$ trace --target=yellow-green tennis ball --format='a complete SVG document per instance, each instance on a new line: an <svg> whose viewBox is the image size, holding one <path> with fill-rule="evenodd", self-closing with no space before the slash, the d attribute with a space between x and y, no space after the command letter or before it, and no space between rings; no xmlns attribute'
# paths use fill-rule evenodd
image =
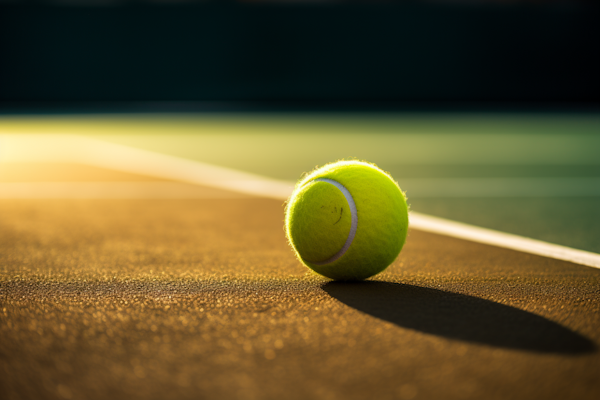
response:
<svg viewBox="0 0 600 400"><path fill-rule="evenodd" d="M287 238L301 262L316 272L327 277L338 280L358 280L367 278L384 270L397 258L405 242L408 225L408 209L405 197L395 181L386 173L373 164L360 161L337 161L317 169L299 181L286 206L285 222Z"/></svg>

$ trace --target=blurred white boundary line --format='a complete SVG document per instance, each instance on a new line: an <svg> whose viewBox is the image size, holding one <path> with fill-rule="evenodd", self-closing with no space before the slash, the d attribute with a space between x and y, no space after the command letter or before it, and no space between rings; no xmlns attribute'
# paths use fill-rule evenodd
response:
<svg viewBox="0 0 600 400"><path fill-rule="evenodd" d="M257 196L287 198L295 185L287 181L278 180L240 171L144 150L74 135L23 134L7 135L0 135L0 161L33 162L73 162L145 175L149 175L178 181L215 187Z"/></svg>
<svg viewBox="0 0 600 400"><path fill-rule="evenodd" d="M74 162L203 185L281 200L287 199L294 186L292 182L277 180L235 170L189 160L78 136L64 135L26 134L8 135L0 135L0 161L61 162ZM515 250L593 267L600 268L600 254L593 253L510 234L412 212L410 219L411 228Z"/></svg>

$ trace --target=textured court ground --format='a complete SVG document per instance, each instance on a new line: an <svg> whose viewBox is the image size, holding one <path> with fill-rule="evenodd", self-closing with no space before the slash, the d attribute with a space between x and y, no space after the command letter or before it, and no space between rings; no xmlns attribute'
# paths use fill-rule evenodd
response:
<svg viewBox="0 0 600 400"><path fill-rule="evenodd" d="M247 198L191 200L59 200L1 201L0 260L1 270L0 387L6 399L62 398L67 399L144 398L157 399L204 398L274 399L431 398L596 399L600 393L600 354L600 270L412 230L402 256L383 274L365 283L334 283L306 272L287 247L282 228L282 203L274 200Z"/></svg>

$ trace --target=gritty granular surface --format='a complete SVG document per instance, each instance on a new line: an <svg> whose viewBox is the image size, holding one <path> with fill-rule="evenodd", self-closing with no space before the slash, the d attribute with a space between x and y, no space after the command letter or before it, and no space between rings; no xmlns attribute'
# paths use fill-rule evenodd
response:
<svg viewBox="0 0 600 400"><path fill-rule="evenodd" d="M364 283L333 282L308 272L294 257L284 238L282 203L273 200L248 198L217 200L0 200L0 397L4 399L338 399L596 399L600 397L600 270L413 230L399 259L387 271Z"/></svg>

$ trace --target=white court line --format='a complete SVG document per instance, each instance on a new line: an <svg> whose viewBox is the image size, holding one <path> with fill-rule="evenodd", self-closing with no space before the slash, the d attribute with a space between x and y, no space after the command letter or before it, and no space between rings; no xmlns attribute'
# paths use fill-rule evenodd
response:
<svg viewBox="0 0 600 400"><path fill-rule="evenodd" d="M410 213L410 226L415 229L496 246L571 262L597 268L600 268L600 254L571 248L542 241L471 225L414 212Z"/></svg>
<svg viewBox="0 0 600 400"><path fill-rule="evenodd" d="M16 135L0 135L0 161L61 162L73 162L204 185L260 196L283 200L287 199L294 187L293 182L283 181L244 172L157 153L83 137L67 135L32 135L18 134ZM541 241L412 212L410 218L411 228L511 249L597 268L600 268L600 254L570 248Z"/></svg>
<svg viewBox="0 0 600 400"><path fill-rule="evenodd" d="M133 173L152 176L190 183L210 186L257 196L287 198L293 189L294 183L278 180L240 171L158 153L74 135L28 134L0 135L0 162L73 162Z"/></svg>

